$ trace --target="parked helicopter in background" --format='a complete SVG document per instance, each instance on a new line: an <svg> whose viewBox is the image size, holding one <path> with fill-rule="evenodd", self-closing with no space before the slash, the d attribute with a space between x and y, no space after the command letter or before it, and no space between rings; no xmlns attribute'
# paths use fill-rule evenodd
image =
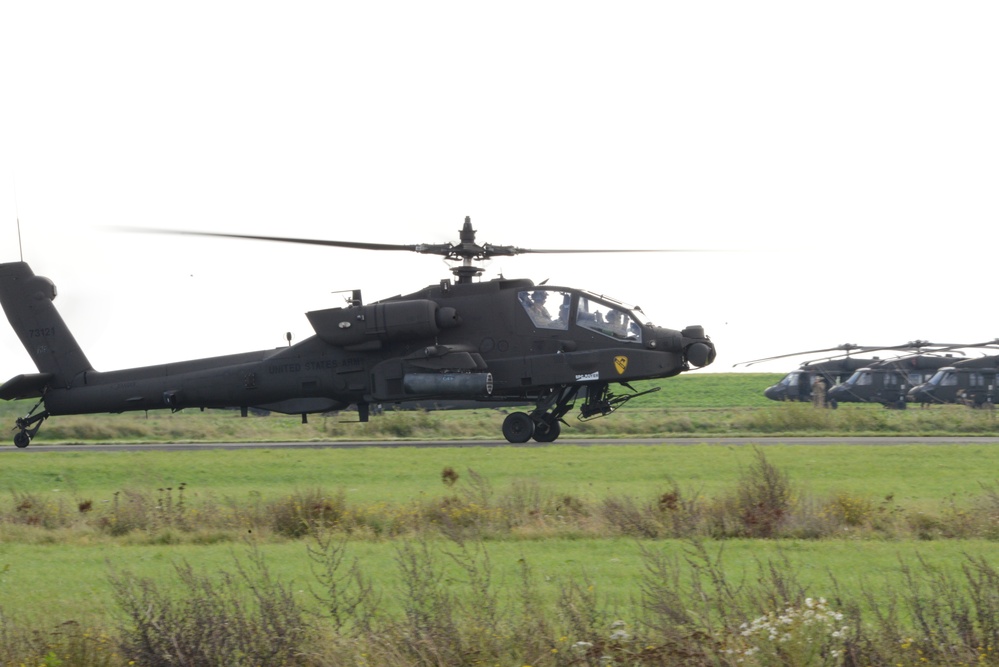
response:
<svg viewBox="0 0 999 667"><path fill-rule="evenodd" d="M909 401L923 405L961 403L973 408L994 408L997 383L999 379L999 354L981 357L965 359L939 369L929 380L910 389L907 397Z"/></svg>
<svg viewBox="0 0 999 667"><path fill-rule="evenodd" d="M827 400L830 406L834 407L839 403L851 402L868 403L877 403L892 409L906 409L908 391L914 386L927 381L942 367L951 365L965 358L948 353L942 356L931 354L914 354L880 361L858 370L845 381L828 389Z"/></svg>
<svg viewBox="0 0 999 667"><path fill-rule="evenodd" d="M844 381L858 369L877 362L880 358L876 357L869 359L865 358L845 357L840 359L832 359L821 361L803 363L799 369L789 373L777 383L767 388L763 393L767 398L777 401L793 401L810 402L813 398L812 388L821 377L827 387L834 386Z"/></svg>
<svg viewBox="0 0 999 667"><path fill-rule="evenodd" d="M735 364L735 366L747 366L779 359L832 352L836 354L803 362L798 369L790 372L777 383L765 389L764 395L771 400L784 401L812 402L813 397L812 391L816 382L821 378L828 388L837 385L845 381L858 370L880 362L880 356L858 358L851 355L858 353L866 353L886 351L902 351L914 349L922 344L921 340L894 346L864 346L848 343L828 348L779 355Z"/></svg>
<svg viewBox="0 0 999 667"><path fill-rule="evenodd" d="M0 399L39 399L33 409L16 421L15 446L26 447L48 416L187 408L239 408L245 417L252 408L305 416L356 407L360 421L367 422L371 405L442 400L463 401L480 407L524 402L534 409L507 414L501 430L509 443L552 442L559 436L564 418L580 399L580 420L608 415L629 400L658 389L633 390L630 381L668 378L715 361L715 346L698 324L678 330L653 325L640 309L579 288L536 285L528 279L475 280L483 271L472 262L527 253L661 252L654 250L542 250L477 243L470 220L466 216L458 244L402 245L168 230L130 230L439 255L458 264L451 267L453 277L406 295L364 305L358 290L346 306L306 313L316 335L288 347L106 372L95 371L54 306L55 284L33 272L25 261L0 264L0 304L39 372L19 375L0 386Z"/></svg>
<svg viewBox="0 0 999 667"><path fill-rule="evenodd" d="M788 357L835 352L832 356L807 361L763 392L766 397L776 401L812 401L814 385L821 379L827 387L825 403L834 409L841 402L870 402L892 407L904 408L907 390L926 381L940 368L965 359L963 355L956 357L954 351L964 348L992 348L997 346L997 341L969 344L937 344L922 340L915 340L900 345L886 346L867 346L844 344L835 347L780 355L738 364L746 366ZM858 353L865 354L874 352L887 353L897 355L882 359L880 355L861 358L852 355Z"/></svg>

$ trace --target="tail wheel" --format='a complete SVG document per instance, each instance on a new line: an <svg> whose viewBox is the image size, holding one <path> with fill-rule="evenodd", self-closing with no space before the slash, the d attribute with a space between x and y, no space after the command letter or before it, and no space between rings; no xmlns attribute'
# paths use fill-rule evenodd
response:
<svg viewBox="0 0 999 667"><path fill-rule="evenodd" d="M44 397L33 407L26 417L16 419L15 426L18 430L14 437L14 444L19 448L23 448L27 447L40 429L42 422L48 418L49 414L47 410L34 415L35 410L43 404Z"/></svg>
<svg viewBox="0 0 999 667"><path fill-rule="evenodd" d="M515 412L508 415L504 420L502 428L503 434L509 443L519 444L524 443L531 439L535 431L535 425L532 419L527 413L519 412Z"/></svg>

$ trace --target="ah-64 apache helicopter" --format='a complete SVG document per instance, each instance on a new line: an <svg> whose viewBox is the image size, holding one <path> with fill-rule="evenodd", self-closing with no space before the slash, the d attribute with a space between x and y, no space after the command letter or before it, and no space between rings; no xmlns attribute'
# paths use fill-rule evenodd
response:
<svg viewBox="0 0 999 667"><path fill-rule="evenodd" d="M39 372L19 375L0 386L0 399L39 399L33 410L16 422L15 445L26 448L48 416L160 409L239 408L245 416L252 407L301 416L356 407L361 422L368 421L370 405L440 399L469 401L481 406L515 402L535 405L529 412L512 412L503 420L502 433L509 442L553 442L560 434L564 418L581 396L580 419L605 416L632 398L658 389L636 392L628 382L671 377L714 361L716 348L699 325L675 330L652 325L639 309L582 289L537 285L527 279L472 280L483 272L472 262L523 253L646 252L650 250L541 250L476 243L470 219L466 217L458 245L400 245L197 232L165 232L178 234L310 244L372 250L406 251L438 255L461 264L451 267L454 277L410 294L364 305L358 290L347 306L306 313L316 335L288 347L152 366L104 372L95 371L54 306L55 286L22 262L0 264L0 303ZM630 393L614 394L610 385L624 386Z"/></svg>

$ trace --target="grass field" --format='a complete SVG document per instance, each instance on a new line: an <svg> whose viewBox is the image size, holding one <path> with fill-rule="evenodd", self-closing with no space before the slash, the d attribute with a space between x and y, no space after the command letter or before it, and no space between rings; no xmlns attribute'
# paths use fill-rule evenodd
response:
<svg viewBox="0 0 999 667"><path fill-rule="evenodd" d="M346 506L357 508L394 508L395 513L469 494L492 494L492 505L525 489L544 498L571 498L581 505L596 507L607 497L652 501L676 484L692 497L717 498L734 488L759 451L775 466L786 473L798 500L846 497L875 509L892 497L892 512L945 518L952 508L975 507L999 466L999 448L980 445L825 445L817 446L774 445L759 449L716 445L670 446L590 446L554 445L541 448L358 449L138 452L104 453L12 453L2 458L8 497L1 503L0 588L3 609L19 618L42 616L53 622L92 614L109 604L98 595L108 564L136 567L140 573L166 575L174 559L185 558L211 568L219 567L241 549L242 524L201 532L160 521L117 537L94 527L122 492L144 497L155 508L185 504L187 514L259 509L294 494L339 497ZM955 558L963 551L988 554L995 544L984 539L928 541L905 534L893 536L856 529L842 540L724 541L734 566L744 566L748 555L771 553L781 547L818 579L827 572L878 574L894 565L896 556L930 550L944 558ZM524 553L543 572L602 572L614 558L622 559L607 593L622 601L636 592L625 583L637 569L635 540L611 530L599 538L581 529L563 530L548 526L490 539L490 549L507 558ZM250 529L294 580L308 578L304 544L255 526ZM393 540L361 534L353 545L378 580L391 579ZM457 483L445 485L441 474L446 468L456 471ZM487 492L476 486L473 472L485 481ZM84 516L76 510L83 502L92 507Z"/></svg>
<svg viewBox="0 0 999 667"><path fill-rule="evenodd" d="M6 543L0 546L0 597L6 617L40 628L54 627L70 619L89 625L103 625L116 614L108 583L110 568L124 569L165 583L173 580L174 565L184 560L213 575L233 568L234 559L246 557L247 548L238 542L219 545L77 544L73 545ZM865 592L887 593L890 587L901 588L900 562L915 563L919 557L935 565L957 571L966 555L994 558L996 543L990 540L891 541L823 540L752 540L738 539L710 544L710 553L721 557L733 581L755 577L760 566L786 557L811 596L861 601ZM593 584L602 606L612 608L622 617L635 618L643 562L640 551L643 545L680 558L690 550L687 542L680 540L643 541L618 537L601 539L554 538L541 540L490 541L485 544L499 589L513 588L521 562L528 562L538 579L538 591L550 607L566 582L587 580ZM386 613L399 613L404 583L396 561L398 545L391 541L352 541L347 547L347 556L359 559L364 572L373 579L383 599ZM316 587L304 540L271 542L260 546L274 574L291 582L307 607L314 604L308 589ZM461 574L450 573L454 587L462 588Z"/></svg>
<svg viewBox="0 0 999 667"><path fill-rule="evenodd" d="M471 468L499 489L527 481L541 485L553 493L568 494L591 500L610 495L650 496L661 491L672 480L697 493L712 495L732 486L754 456L750 448L718 445L660 446L642 445L582 447L556 444L537 448L487 447L411 449L292 449L176 451L89 453L84 450L62 453L10 452L2 457L4 490L106 504L118 490L132 489L153 492L160 488L186 486L188 499L210 494L247 502L252 498L272 499L296 489L344 490L348 501L364 504L383 502L400 504L425 495L439 495L451 490L440 482L442 469L450 467L462 475ZM832 443L818 446L766 446L766 457L789 475L794 484L816 495L844 492L879 499L889 495L919 506L981 493L981 484L995 483L999 469L999 447L988 445L838 445Z"/></svg>
<svg viewBox="0 0 999 667"><path fill-rule="evenodd" d="M344 539L346 560L357 564L381 598L382 623L411 617L415 580L432 580L464 602L453 607L473 614L468 601L484 596L483 577L508 610L523 593L524 567L531 568L531 591L550 610L553 641L534 657L511 650L499 664L598 664L600 656L557 654L563 635L591 644L597 626L582 629L570 610L586 604L596 625L619 618L636 628L648 591L651 553L670 559L685 586L717 565L724 581L748 591L759 585L795 592L788 601L824 597L853 610L896 606L911 623L919 619L911 601L956 599L992 584L962 585L957 598L938 573L966 573L970 558L991 562L999 535L998 448L991 445L838 445L835 434L965 433L994 435L994 415L985 411L946 409L894 411L863 405L819 412L806 405L769 403L760 393L777 376L749 374L679 377L609 417L565 430L564 441L543 447L354 448L112 452L88 452L85 442L223 440L497 439L503 412L389 413L366 424L344 424L345 415L310 418L310 424L279 416L245 418L223 412L51 418L36 442L81 442L80 449L64 453L12 449L0 453L5 498L0 499L0 643L26 648L0 655L0 664L42 664L48 650L76 657L43 664L125 665L126 654L85 654L65 646L67 620L91 634L114 635L124 617L110 579L122 571L163 586L163 598L190 595L175 567L184 562L213 579L247 561L251 543L263 555L273 577L287 583L294 602L315 612L314 533L294 530L316 520ZM764 433L779 438L766 447L710 445L573 445L576 433L611 437L673 433L685 436ZM781 503L781 525L765 539L750 539L760 517L745 508ZM933 638L917 652L902 654L882 619L877 637L897 650L882 664L926 664ZM997 664L984 639L947 658L949 664ZM431 664L414 658L344 659L338 647L335 658L294 664ZM780 435L829 434L828 444L809 446L778 444ZM836 664L832 652L820 659L756 661L760 664ZM670 664L666 662L615 653L618 664ZM12 421L25 405L4 405L0 418ZM424 561L405 551L413 544L430 546ZM764 603L754 599L738 607L743 616ZM423 578L403 567L411 556ZM25 638L32 628L42 630L34 645ZM931 578L921 584L913 569Z"/></svg>

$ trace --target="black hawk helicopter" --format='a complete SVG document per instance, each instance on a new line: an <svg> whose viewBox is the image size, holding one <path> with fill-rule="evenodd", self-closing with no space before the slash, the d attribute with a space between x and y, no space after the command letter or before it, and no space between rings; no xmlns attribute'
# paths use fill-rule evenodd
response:
<svg viewBox="0 0 999 667"><path fill-rule="evenodd" d="M827 406L834 408L841 402L874 402L890 407L904 408L906 403L906 390L929 379L939 368L964 358L954 357L951 351L963 348L987 348L995 345L995 341L971 344L935 344L920 339L899 345L887 346L867 346L844 344L834 347L775 356L736 364L748 366L758 363L796 356L837 352L833 355L805 362L763 392L766 397L776 401L812 401L812 388L820 378L830 388L826 396ZM873 352L897 353L897 356L883 359L879 356L855 357L855 353L867 354Z"/></svg>
<svg viewBox="0 0 999 667"><path fill-rule="evenodd" d="M931 377L942 367L950 365L965 357L955 357L951 352L941 356L934 354L912 354L879 361L858 370L844 382L829 389L827 395L830 405L846 402L877 403L885 407L895 409L905 409L908 405L906 400L908 392L913 386L921 384Z"/></svg>
<svg viewBox="0 0 999 667"><path fill-rule="evenodd" d="M40 399L29 414L16 422L15 446L26 447L48 416L161 409L218 408L261 409L302 416L356 407L361 422L368 421L371 405L444 399L466 401L478 407L516 402L535 406L528 412L512 412L503 420L502 433L510 443L551 442L558 438L565 417L580 397L580 420L608 415L630 399L659 389L636 392L630 381L666 378L710 364L716 357L715 347L700 325L677 330L652 325L640 309L582 289L534 284L530 279L473 280L483 272L473 262L524 253L657 252L650 250L541 250L476 243L470 219L466 216L458 245L401 245L167 230L130 230L430 254L461 263L451 268L454 277L413 293L364 305L358 290L346 306L306 313L316 335L288 347L152 366L104 372L95 371L54 306L55 285L22 262L0 264L0 304L39 372L19 375L0 386L0 399ZM630 393L613 393L612 385L624 387Z"/></svg>
<svg viewBox="0 0 999 667"><path fill-rule="evenodd" d="M847 343L833 347L780 355L734 364L734 366L747 366L784 358L833 352L836 354L803 362L797 369L787 374L777 383L765 389L764 394L769 400L808 402L812 402L812 389L816 381L821 378L828 387L842 383L858 370L880 361L880 356L857 358L852 354L911 349L916 343L908 343L896 346L864 346Z"/></svg>
<svg viewBox="0 0 999 667"><path fill-rule="evenodd" d="M940 368L929 380L910 389L907 396L908 401L923 405L961 403L973 408L993 408L995 403L997 380L999 380L999 354L956 361L951 365Z"/></svg>

